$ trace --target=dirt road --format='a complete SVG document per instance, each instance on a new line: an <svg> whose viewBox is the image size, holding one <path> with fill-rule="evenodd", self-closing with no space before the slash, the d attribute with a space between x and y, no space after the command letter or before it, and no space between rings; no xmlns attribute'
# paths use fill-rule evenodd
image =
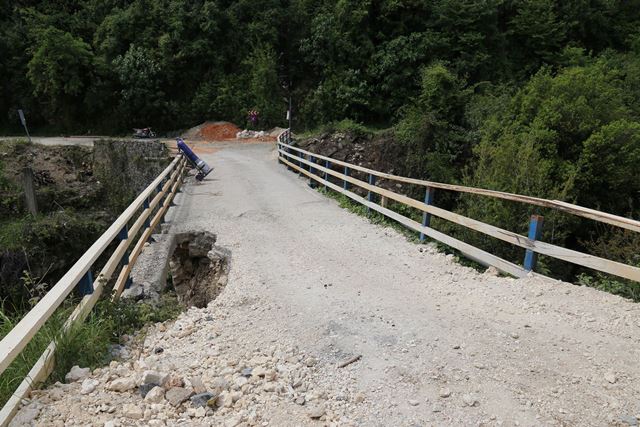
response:
<svg viewBox="0 0 640 427"><path fill-rule="evenodd" d="M218 234L218 244L232 251L230 282L221 296L206 309L190 309L166 333L163 326L149 334L138 363L130 366L132 373L149 366L184 375L202 375L207 388L219 376L240 377L232 372L257 363L272 364L282 378L295 378L274 391L239 387L242 397L215 413L173 410L162 416L166 425L329 425L404 426L449 425L595 426L632 424L640 414L640 307L602 292L553 281L502 278L476 272L425 245L411 243L391 229L379 227L344 210L277 163L273 147L265 144L229 145L203 157L216 168L206 181L186 186L169 218L173 231L206 230ZM110 396L105 401L115 402L115 412L100 415L127 425L148 423L122 413L117 402L143 402L133 392L119 393L100 391ZM65 412L64 406L97 405L102 394L48 404L41 412L42 421L55 419L51 411ZM146 406L144 421L165 410ZM341 369L336 365L358 354L361 359ZM165 350L160 356L151 351L159 346ZM110 379L102 371L95 377ZM295 385L296 374L305 379Z"/></svg>

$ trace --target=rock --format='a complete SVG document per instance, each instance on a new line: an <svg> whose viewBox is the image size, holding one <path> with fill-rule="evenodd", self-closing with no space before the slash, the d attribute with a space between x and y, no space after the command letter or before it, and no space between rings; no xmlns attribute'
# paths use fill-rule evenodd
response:
<svg viewBox="0 0 640 427"><path fill-rule="evenodd" d="M304 405L305 403L305 398L302 396L295 398L295 403L299 405Z"/></svg>
<svg viewBox="0 0 640 427"><path fill-rule="evenodd" d="M447 398L451 396L451 391L447 388L440 390L439 395L442 398Z"/></svg>
<svg viewBox="0 0 640 427"><path fill-rule="evenodd" d="M234 427L239 425L242 421L242 417L240 416L234 416L226 419L224 425L226 427Z"/></svg>
<svg viewBox="0 0 640 427"><path fill-rule="evenodd" d="M207 390L201 378L199 377L191 377L189 381L193 390L196 394L199 394L207 392Z"/></svg>
<svg viewBox="0 0 640 427"><path fill-rule="evenodd" d="M485 270L484 274L490 276L499 276L499 272L496 267L492 266L490 266Z"/></svg>
<svg viewBox="0 0 640 427"><path fill-rule="evenodd" d="M116 427L116 425L115 421L111 420L105 422L103 427Z"/></svg>
<svg viewBox="0 0 640 427"><path fill-rule="evenodd" d="M358 393L355 395L354 402L357 403L362 403L365 399L365 395L362 393Z"/></svg>
<svg viewBox="0 0 640 427"><path fill-rule="evenodd" d="M253 375L252 374L253 369L251 368L245 368L241 371L241 375L245 377L249 377Z"/></svg>
<svg viewBox="0 0 640 427"><path fill-rule="evenodd" d="M176 407L180 405L181 403L185 401L192 395L192 391L181 387L174 387L165 392L165 397L169 402L172 406Z"/></svg>
<svg viewBox="0 0 640 427"><path fill-rule="evenodd" d="M89 376L91 372L90 368L81 368L75 364L71 369L65 376L66 383L70 383L85 379Z"/></svg>
<svg viewBox="0 0 640 427"><path fill-rule="evenodd" d="M308 357L305 361L305 365L308 367L312 367L316 365L317 364L317 360L313 357Z"/></svg>
<svg viewBox="0 0 640 427"><path fill-rule="evenodd" d="M408 403L412 406L417 406L419 405L419 401L417 400L412 399L408 400Z"/></svg>
<svg viewBox="0 0 640 427"><path fill-rule="evenodd" d="M93 379L86 378L82 383L80 393L84 395L91 393L95 390L100 381Z"/></svg>
<svg viewBox="0 0 640 427"><path fill-rule="evenodd" d="M121 392L125 392L133 389L137 386L134 380L135 379L127 377L128 378L120 378L115 380L108 384L107 383L106 389L112 391Z"/></svg>
<svg viewBox="0 0 640 427"><path fill-rule="evenodd" d="M154 354L159 354L163 352L165 350L161 347L156 347L154 350Z"/></svg>
<svg viewBox="0 0 640 427"><path fill-rule="evenodd" d="M326 408L324 404L318 404L318 405L311 407L307 413L309 417L313 419L317 419L323 416L326 412Z"/></svg>
<svg viewBox="0 0 640 427"><path fill-rule="evenodd" d="M630 426L638 426L638 419L634 416L629 416L631 415L627 416L621 416L620 418L620 422L624 424L626 424Z"/></svg>
<svg viewBox="0 0 640 427"><path fill-rule="evenodd" d="M466 406L473 407L478 405L479 403L478 401L473 395L469 394L464 394L462 398L464 406Z"/></svg>
<svg viewBox="0 0 640 427"><path fill-rule="evenodd" d="M141 382L143 384L157 384L162 386L166 383L169 378L169 374L164 373L160 373L156 371L151 370L143 371Z"/></svg>
<svg viewBox="0 0 640 427"><path fill-rule="evenodd" d="M194 395L190 398L191 402L196 408L203 407L207 406L207 402L213 398L215 394L208 392L203 392L205 393L201 393Z"/></svg>
<svg viewBox="0 0 640 427"><path fill-rule="evenodd" d="M168 389L176 387L183 387L184 385L184 381L182 377L178 376L170 375L168 379L165 384L162 385L167 389Z"/></svg>
<svg viewBox="0 0 640 427"><path fill-rule="evenodd" d="M605 380L610 383L613 384L617 382L617 378L614 372L610 371L609 371L604 374L604 376Z"/></svg>
<svg viewBox="0 0 640 427"><path fill-rule="evenodd" d="M165 395L165 390L161 387L158 386L154 387L150 390L148 392L144 397L144 401L151 403L160 403L165 400L164 399Z"/></svg>
<svg viewBox="0 0 640 427"><path fill-rule="evenodd" d="M195 417L200 418L202 418L206 416L206 407L198 407L195 412Z"/></svg>
<svg viewBox="0 0 640 427"><path fill-rule="evenodd" d="M234 386L238 388L238 389L247 384L248 380L246 377L242 376L238 377L234 380Z"/></svg>
<svg viewBox="0 0 640 427"><path fill-rule="evenodd" d="M219 407L229 407L233 406L233 399L230 393L226 391L224 391L217 397L216 404Z"/></svg>
<svg viewBox="0 0 640 427"><path fill-rule="evenodd" d="M265 368L261 367L257 367L252 370L252 376L259 377L263 377L266 375L267 371Z"/></svg>
<svg viewBox="0 0 640 427"><path fill-rule="evenodd" d="M148 393L154 388L159 387L160 385L156 383L150 383L148 384L141 384L138 389L139 393L142 398L145 398Z"/></svg>
<svg viewBox="0 0 640 427"><path fill-rule="evenodd" d="M21 409L16 415L11 422L11 426L28 426L32 425L32 423L38 416L40 412L40 408L34 404L28 406Z"/></svg>
<svg viewBox="0 0 640 427"><path fill-rule="evenodd" d="M144 415L143 410L139 407L133 404L125 404L123 407L123 416L130 419L142 419Z"/></svg>
<svg viewBox="0 0 640 427"><path fill-rule="evenodd" d="M520 338L519 337L519 334L518 334L514 332L513 332L511 333L510 334L511 338L516 339Z"/></svg>

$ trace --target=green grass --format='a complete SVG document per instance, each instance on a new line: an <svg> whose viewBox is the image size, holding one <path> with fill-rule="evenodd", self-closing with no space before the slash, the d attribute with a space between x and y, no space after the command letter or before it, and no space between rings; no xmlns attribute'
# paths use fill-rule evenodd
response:
<svg viewBox="0 0 640 427"><path fill-rule="evenodd" d="M57 344L54 369L47 382L64 381L65 375L73 365L94 368L107 364L111 359L109 349L112 344L118 344L123 335L135 333L149 323L160 322L175 318L182 310L174 295L168 293L162 297L160 304L154 306L124 300L114 303L107 298L100 300L85 321L75 326L67 335L61 336L62 326L73 310L77 301L66 303L55 312L20 354L0 376L0 406L4 404L24 378L50 342L55 340ZM18 322L19 318L6 316L0 309L0 336L4 337Z"/></svg>

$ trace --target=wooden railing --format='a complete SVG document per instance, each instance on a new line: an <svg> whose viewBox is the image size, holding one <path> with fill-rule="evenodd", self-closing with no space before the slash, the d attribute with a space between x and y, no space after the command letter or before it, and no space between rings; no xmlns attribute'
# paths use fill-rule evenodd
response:
<svg viewBox="0 0 640 427"><path fill-rule="evenodd" d="M78 286L83 297L64 325L63 333L68 332L73 325L84 320L98 300L105 286L113 278L115 271L121 269L116 279L111 298L116 300L125 288L129 280L129 274L144 245L148 240L156 227L161 223L181 183L187 160L179 154L150 185L142 192L54 286L22 319L0 342L0 375L10 365L70 293ZM35 385L44 381L53 369L56 343L52 341L0 412L0 426L7 425L19 407L21 400L25 398ZM94 281L92 273L92 266L116 238L119 243ZM130 254L129 248L140 232L142 232Z"/></svg>
<svg viewBox="0 0 640 427"><path fill-rule="evenodd" d="M528 236L524 236L432 205L435 188L485 196L549 208L634 231L640 233L640 221L614 215L564 202L490 190L427 181L388 174L320 155L288 144L289 136L285 130L277 139L279 161L296 171L309 177L312 186L316 181L331 189L420 233L421 241L427 236L458 250L467 257L485 266L493 266L503 272L520 278L533 273L536 263L536 255L541 254L634 281L640 281L640 268L540 241L543 218L537 215L531 217ZM525 249L524 264L520 266L429 227L432 215ZM424 202L375 186L377 178L425 187L425 198ZM422 224L385 207L390 199L423 212ZM368 174L368 183L350 176L352 170ZM363 197L349 190L351 184L367 191L367 198ZM328 176L336 177L344 185L340 186L329 181ZM380 204L374 202L374 193L382 197ZM343 172L334 171L334 166L344 167Z"/></svg>

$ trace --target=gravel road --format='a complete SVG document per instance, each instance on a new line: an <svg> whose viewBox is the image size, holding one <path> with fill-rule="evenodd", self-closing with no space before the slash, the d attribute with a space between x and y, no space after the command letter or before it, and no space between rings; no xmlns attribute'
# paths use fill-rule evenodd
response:
<svg viewBox="0 0 640 427"><path fill-rule="evenodd" d="M640 307L615 296L561 282L531 278L516 280L477 272L434 250L431 246L413 244L391 229L377 226L340 208L336 202L309 188L303 180L277 163L272 144L223 144L215 152L202 155L216 170L203 182L186 185L168 218L174 231L205 230L218 234L218 245L232 251L229 284L220 297L204 309L190 309L175 324L153 328L136 356L138 361L127 365L133 375L150 366L187 377L200 374L206 385L225 373L223 368L273 364L284 382L275 392L243 388L246 398L215 412L197 414L192 407L181 410L147 406L134 392L117 393L102 389L80 398L71 386L66 398L48 400L44 392L40 417L42 423L81 416L81 409L111 402L116 408L92 420L114 420L112 425L150 425L149 418L162 418L163 425L340 425L395 426L458 425L584 426L629 425L640 417ZM141 404L144 420L124 414L119 403ZM109 375L100 369L92 375L100 381L110 381L119 367L114 365ZM358 354L362 358L342 368L336 366ZM151 351L159 346L165 350L160 356ZM233 382L240 374L227 372Z"/></svg>

